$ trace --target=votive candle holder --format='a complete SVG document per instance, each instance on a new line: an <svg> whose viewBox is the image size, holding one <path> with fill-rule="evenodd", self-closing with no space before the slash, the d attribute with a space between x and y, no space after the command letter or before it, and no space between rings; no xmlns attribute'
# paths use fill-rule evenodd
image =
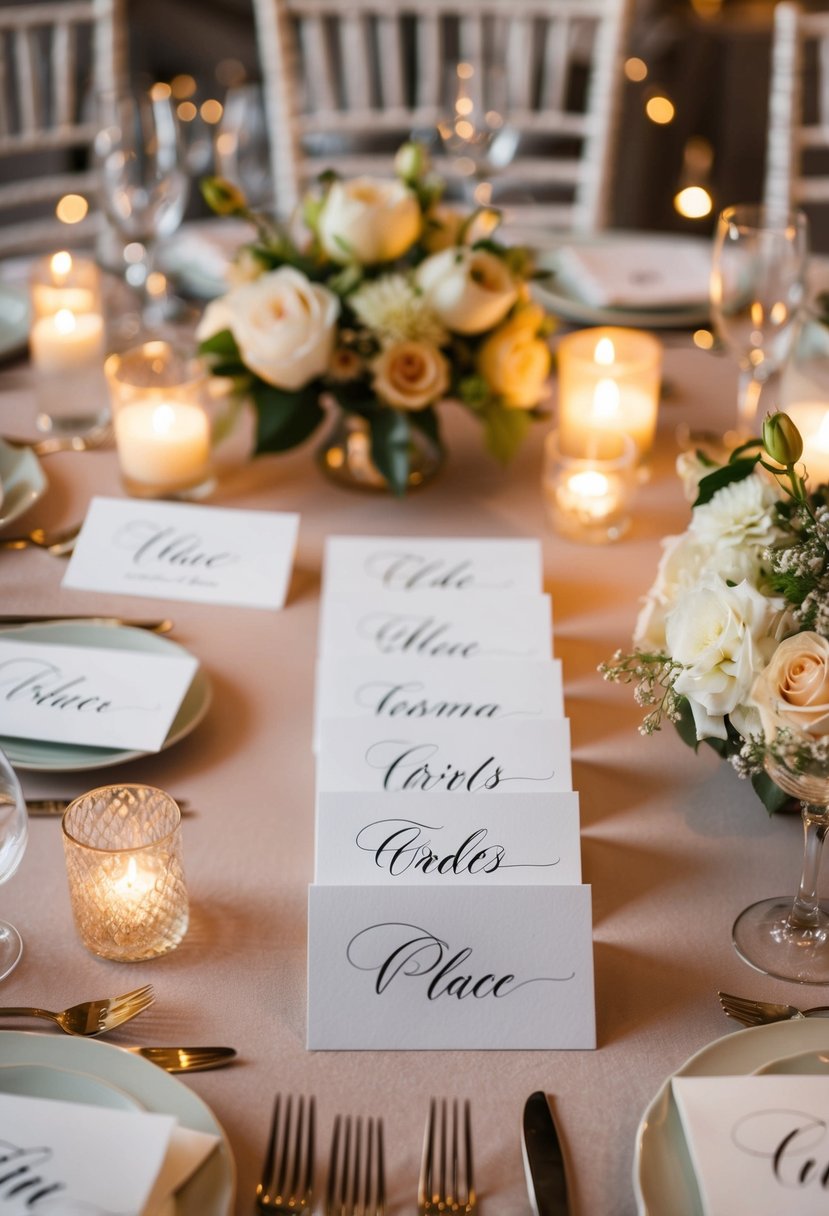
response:
<svg viewBox="0 0 829 1216"><path fill-rule="evenodd" d="M589 544L603 544L618 541L628 530L632 520L631 509L638 482L637 470L638 450L634 441L627 435L607 436L602 457L572 456L562 450L560 432L553 431L548 434L545 444L545 463L542 483L548 519L553 528L568 539Z"/></svg>
<svg viewBox="0 0 829 1216"><path fill-rule="evenodd" d="M84 946L97 956L118 961L139 961L163 955L178 946L189 928L189 901L182 863L179 807L170 795L153 787L141 785L111 785L90 790L69 804L62 819L64 849L73 917Z"/></svg>

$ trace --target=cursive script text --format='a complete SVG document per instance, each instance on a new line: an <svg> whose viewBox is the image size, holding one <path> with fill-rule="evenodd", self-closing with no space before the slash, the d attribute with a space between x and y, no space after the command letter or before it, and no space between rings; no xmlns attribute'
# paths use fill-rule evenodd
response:
<svg viewBox="0 0 829 1216"><path fill-rule="evenodd" d="M373 822L361 828L356 837L357 847L363 851L373 854L374 864L396 877L414 870L423 876L456 876L462 874L493 874L501 867L518 868L520 863L506 863L507 850L502 843L487 843L488 829L483 827L470 832L458 846L442 853L436 853L429 833L441 832L444 828L406 819L387 819ZM539 863L548 866L558 862Z"/></svg>
<svg viewBox="0 0 829 1216"><path fill-rule="evenodd" d="M502 706L496 702L470 702L436 699L420 696L424 688L423 682L395 683L377 681L362 685L356 690L355 699L359 707L371 709L376 716L420 718L430 717L453 718L495 718L502 715Z"/></svg>
<svg viewBox="0 0 829 1216"><path fill-rule="evenodd" d="M169 526L160 526L150 521L134 520L119 529L113 538L117 546L131 550L133 564L140 566L154 563L179 569L192 570L196 569L213 570L225 567L239 561L238 555L227 551L210 552L198 533L181 531Z"/></svg>

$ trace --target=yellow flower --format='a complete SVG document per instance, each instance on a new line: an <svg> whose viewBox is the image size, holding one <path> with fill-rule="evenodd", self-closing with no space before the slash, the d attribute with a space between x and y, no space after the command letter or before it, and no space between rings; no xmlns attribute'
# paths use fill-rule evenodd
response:
<svg viewBox="0 0 829 1216"><path fill-rule="evenodd" d="M217 215L224 216L244 213L247 208L247 202L244 194L238 186L226 179L219 177L210 177L203 180L201 184L201 190L206 202Z"/></svg>
<svg viewBox="0 0 829 1216"><path fill-rule="evenodd" d="M485 340L478 353L478 369L493 391L501 397L505 405L511 408L532 408L537 405L543 393L545 382L550 374L551 358L549 346L538 334L544 320L544 310L534 303L520 309Z"/></svg>

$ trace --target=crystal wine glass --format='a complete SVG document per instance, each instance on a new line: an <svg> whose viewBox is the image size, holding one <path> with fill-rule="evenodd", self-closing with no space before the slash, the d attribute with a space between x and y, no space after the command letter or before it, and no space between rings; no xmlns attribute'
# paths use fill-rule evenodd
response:
<svg viewBox="0 0 829 1216"><path fill-rule="evenodd" d="M240 186L250 206L255 209L265 208L271 203L272 193L269 147L264 99L261 85L250 81L227 89L223 110L215 142L216 169L219 174Z"/></svg>
<svg viewBox="0 0 829 1216"><path fill-rule="evenodd" d="M438 122L437 127L443 148L464 183L466 193L472 196L471 201L484 206L490 204L492 188L489 178L509 165L515 156L519 140L519 132L506 121L506 78L504 72L496 66L481 68L467 62L460 62L447 69L444 113Z"/></svg>
<svg viewBox="0 0 829 1216"><path fill-rule="evenodd" d="M739 361L737 432L739 439L755 433L757 412L763 386L781 370L792 348L798 312L804 299L808 236L806 215L799 211L783 212L760 204L742 204L726 208L717 219L710 286L712 317L717 334Z"/></svg>
<svg viewBox="0 0 829 1216"><path fill-rule="evenodd" d="M153 273L153 252L157 240L172 234L179 226L183 217L189 192L189 183L174 104L166 85L156 84L150 91L133 94L105 93L99 97L99 128L95 141L95 154L100 173L102 200L106 214L124 242L125 277L130 285L142 292L141 321L151 330L165 317L165 284L157 281Z"/></svg>
<svg viewBox="0 0 829 1216"><path fill-rule="evenodd" d="M804 834L804 853L799 887L795 898L777 897L760 901L745 909L736 920L732 932L733 941L739 955L757 970L777 978L803 983L829 983L829 916L818 901L817 890L820 862L824 841L829 830L829 773L808 773L794 772L777 761L767 758L766 769L773 781L784 791L800 801Z"/></svg>
<svg viewBox="0 0 829 1216"><path fill-rule="evenodd" d="M6 882L16 872L24 854L28 832L28 819L26 806L18 779L4 752L0 751L0 883ZM19 962L23 948L22 940L17 930L10 924L0 920L0 980L6 978Z"/></svg>

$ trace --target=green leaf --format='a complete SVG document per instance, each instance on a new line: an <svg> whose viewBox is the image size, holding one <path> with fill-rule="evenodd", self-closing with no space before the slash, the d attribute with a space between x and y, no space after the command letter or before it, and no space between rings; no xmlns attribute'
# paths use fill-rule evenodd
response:
<svg viewBox="0 0 829 1216"><path fill-rule="evenodd" d="M681 740L688 746L697 751L699 746L693 715L687 698L682 697L678 705L679 716L674 724Z"/></svg>
<svg viewBox="0 0 829 1216"><path fill-rule="evenodd" d="M791 796L787 794L777 786L764 771L751 776L751 783L758 796L764 804L770 815L783 810L791 800Z"/></svg>
<svg viewBox="0 0 829 1216"><path fill-rule="evenodd" d="M759 459L759 454L752 457L741 458L727 465L718 468L713 472L702 478L698 487L698 495L692 506L696 507L708 503L718 491L728 485L743 480L752 474Z"/></svg>
<svg viewBox="0 0 829 1216"><path fill-rule="evenodd" d="M386 479L395 496L402 497L406 492L409 474L410 424L409 415L403 411L390 408L384 408L378 410L371 420L371 453L374 464Z"/></svg>
<svg viewBox="0 0 829 1216"><path fill-rule="evenodd" d="M410 425L417 428L433 442L439 450L443 450L443 446L438 417L433 407L430 406L420 410L412 411L409 415Z"/></svg>
<svg viewBox="0 0 829 1216"><path fill-rule="evenodd" d="M507 408L492 404L485 407L480 413L484 428L484 439L486 447L495 458L505 464L512 459L526 435L532 421L525 410Z"/></svg>
<svg viewBox="0 0 829 1216"><path fill-rule="evenodd" d="M294 392L286 391L256 380L251 391L257 417L255 454L285 451L302 443L316 428L325 416L319 401L319 390L312 384Z"/></svg>
<svg viewBox="0 0 829 1216"><path fill-rule="evenodd" d="M249 375L249 370L245 365L240 362L234 361L213 363L210 368L211 374L218 377L235 378Z"/></svg>
<svg viewBox="0 0 829 1216"><path fill-rule="evenodd" d="M216 333L199 344L200 353L220 356L225 359L241 363L241 356L238 346L232 333L228 328Z"/></svg>

